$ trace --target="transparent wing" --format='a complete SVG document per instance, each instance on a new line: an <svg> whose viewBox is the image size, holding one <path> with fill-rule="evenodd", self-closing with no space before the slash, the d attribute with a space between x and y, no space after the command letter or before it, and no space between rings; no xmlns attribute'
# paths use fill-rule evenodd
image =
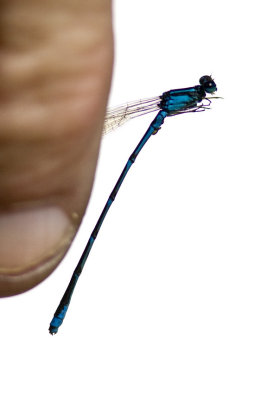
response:
<svg viewBox="0 0 267 400"><path fill-rule="evenodd" d="M104 134L116 129L122 125L130 119L135 118L142 115L159 110L160 97L156 97L130 102L112 109L107 110L105 118L103 133Z"/></svg>

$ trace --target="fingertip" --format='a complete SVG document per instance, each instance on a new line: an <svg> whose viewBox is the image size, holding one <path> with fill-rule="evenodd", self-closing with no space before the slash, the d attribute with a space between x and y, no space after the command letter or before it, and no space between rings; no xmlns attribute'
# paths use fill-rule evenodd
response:
<svg viewBox="0 0 267 400"><path fill-rule="evenodd" d="M75 8L71 2L66 3L63 10L61 2L45 3L36 2L33 10L31 2L21 2L15 1L6 5L3 27L3 45L6 49L2 62L3 101L0 122L1 157L0 164L1 174L0 211L0 234L4 239L0 245L0 296L7 296L20 293L31 288L47 277L56 267L68 249L82 219L91 193L98 154L103 122L112 73L113 49L110 1L76 2ZM24 18L19 18L19 10L22 5ZM64 32L68 32L68 41ZM27 14L27 7L32 11ZM6 33L12 32L11 36Z"/></svg>

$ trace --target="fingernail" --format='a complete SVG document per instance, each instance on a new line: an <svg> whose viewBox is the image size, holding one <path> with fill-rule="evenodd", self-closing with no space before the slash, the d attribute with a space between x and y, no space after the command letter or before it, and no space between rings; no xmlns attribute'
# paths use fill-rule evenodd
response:
<svg viewBox="0 0 267 400"><path fill-rule="evenodd" d="M0 274L17 274L25 271L38 265L59 252L63 247L67 247L74 233L74 230L68 216L58 207L50 206L52 207L38 208L7 213L0 213Z"/></svg>

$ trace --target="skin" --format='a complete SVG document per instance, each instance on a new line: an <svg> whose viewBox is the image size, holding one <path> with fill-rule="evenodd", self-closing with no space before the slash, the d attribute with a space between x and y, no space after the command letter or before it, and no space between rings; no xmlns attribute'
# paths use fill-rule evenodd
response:
<svg viewBox="0 0 267 400"><path fill-rule="evenodd" d="M8 296L24 292L44 280L57 266L67 251L83 217L92 189L104 117L111 79L113 56L113 41L110 0L13 0L0 1L0 78L0 276L0 296Z"/></svg>

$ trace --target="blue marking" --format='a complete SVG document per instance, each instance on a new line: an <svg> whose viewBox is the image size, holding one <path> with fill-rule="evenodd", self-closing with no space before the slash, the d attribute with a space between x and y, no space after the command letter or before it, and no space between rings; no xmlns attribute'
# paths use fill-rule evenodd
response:
<svg viewBox="0 0 267 400"><path fill-rule="evenodd" d="M51 322L49 331L50 331L51 334L56 334L58 330L58 329L61 325L62 324L68 308L68 306L64 306L61 311L56 315L58 316L54 316Z"/></svg>
<svg viewBox="0 0 267 400"><path fill-rule="evenodd" d="M200 78L199 85L187 88L171 90L164 93L160 96L119 107L114 112L109 111L107 115L106 122L107 126L113 128L120 125L127 120L154 111L158 111L158 113L150 125L142 138L129 158L116 183L108 199L94 228L70 281L51 322L49 329L50 334L56 334L58 329L63 322L74 290L97 235L108 211L116 196L124 179L136 158L150 137L158 132L164 122L166 117L187 112L203 111L208 108L211 101L208 98L209 105L202 104L202 100L206 98L206 94L213 94L217 89L216 85L211 76L205 75Z"/></svg>

